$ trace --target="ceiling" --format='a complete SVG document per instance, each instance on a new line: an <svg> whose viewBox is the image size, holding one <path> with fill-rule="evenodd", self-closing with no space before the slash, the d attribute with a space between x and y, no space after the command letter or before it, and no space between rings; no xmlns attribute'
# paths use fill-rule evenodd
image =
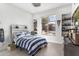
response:
<svg viewBox="0 0 79 59"><path fill-rule="evenodd" d="M67 5L70 5L70 3L41 3L41 6L39 7L35 7L31 4L33 3L13 3L12 5L16 6L17 7L21 8L31 13L36 13L48 10L49 9L55 8Z"/></svg>

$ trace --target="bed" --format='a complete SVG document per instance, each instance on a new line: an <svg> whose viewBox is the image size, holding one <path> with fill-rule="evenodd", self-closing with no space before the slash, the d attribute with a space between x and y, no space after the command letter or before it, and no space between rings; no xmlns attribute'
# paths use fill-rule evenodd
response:
<svg viewBox="0 0 79 59"><path fill-rule="evenodd" d="M26 50L28 53L28 55L32 56L36 55L41 48L46 47L48 43L47 44L46 38L41 37L38 35L31 35L31 31L30 33L27 29L27 26L23 25L11 25L10 30L11 28L11 36L12 42L15 42L15 45Z"/></svg>

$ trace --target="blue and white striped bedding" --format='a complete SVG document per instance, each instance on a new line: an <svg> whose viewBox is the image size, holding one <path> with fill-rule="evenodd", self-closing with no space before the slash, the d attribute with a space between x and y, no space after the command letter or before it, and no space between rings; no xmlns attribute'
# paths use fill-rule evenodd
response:
<svg viewBox="0 0 79 59"><path fill-rule="evenodd" d="M46 46L47 44L47 42L45 38L34 36L30 35L26 35L22 34L15 39L17 39L16 44L18 46L22 48L25 48L27 50L28 54L33 56L34 54L35 56L38 51L42 46Z"/></svg>

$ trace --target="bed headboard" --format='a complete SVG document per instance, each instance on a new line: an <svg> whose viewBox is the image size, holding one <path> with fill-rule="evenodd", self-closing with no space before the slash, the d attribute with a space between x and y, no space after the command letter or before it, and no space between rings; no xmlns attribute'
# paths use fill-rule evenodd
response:
<svg viewBox="0 0 79 59"><path fill-rule="evenodd" d="M14 40L13 35L14 32L18 32L27 31L27 26L25 25L10 25L10 35L12 42L14 42L13 38Z"/></svg>

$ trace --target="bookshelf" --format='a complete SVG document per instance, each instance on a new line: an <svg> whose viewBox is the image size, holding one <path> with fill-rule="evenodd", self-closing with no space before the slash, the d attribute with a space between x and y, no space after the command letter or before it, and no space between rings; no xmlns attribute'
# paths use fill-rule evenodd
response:
<svg viewBox="0 0 79 59"><path fill-rule="evenodd" d="M72 18L70 13L68 14L63 14L62 17L62 33L64 32L68 32L71 28L72 30L73 24Z"/></svg>

